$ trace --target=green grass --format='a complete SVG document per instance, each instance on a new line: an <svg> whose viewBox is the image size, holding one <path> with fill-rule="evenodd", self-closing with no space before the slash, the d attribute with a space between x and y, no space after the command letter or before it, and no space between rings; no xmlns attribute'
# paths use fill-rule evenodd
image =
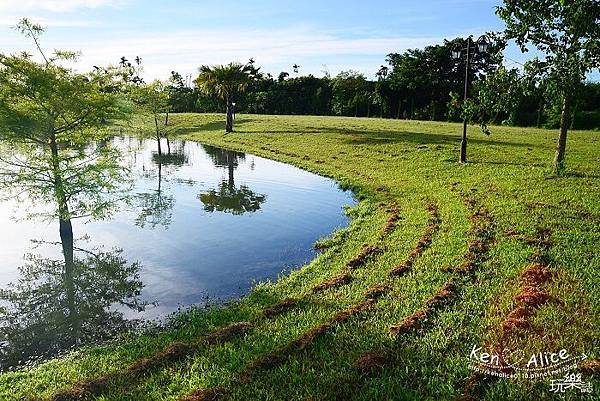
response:
<svg viewBox="0 0 600 401"><path fill-rule="evenodd" d="M336 179L345 187L352 188L362 202L348 213L353 218L350 226L324 241L330 248L307 266L276 282L259 284L245 299L226 307L181 315L182 328L153 336L138 336L100 347L88 348L30 370L0 375L0 400L18 400L36 397L47 398L83 379L104 376L165 348L174 341L188 341L228 323L255 320L264 308L288 297L303 298L298 307L271 320L261 320L244 336L222 345L200 348L195 356L155 369L135 380L120 374L97 400L175 400L198 389L225 386L234 400L379 399L454 399L460 395L470 374L467 358L473 345L493 346L498 339L502 321L515 304L512 297L520 291L519 274L528 264L534 247L504 233L511 229L532 236L540 227L552 229L549 265L555 275L547 290L561 302L548 302L537 311L532 326L510 344L529 353L535 350L554 351L564 347L572 354L584 352L594 358L600 357L600 229L600 132L576 131L569 134L566 175L556 178L550 173L557 131L494 126L488 138L473 127L469 132L468 165L456 164L460 125L447 123L326 117L237 115L236 133L223 135L223 115L173 115L171 117L177 137L242 151L286 162ZM247 365L289 343L342 310L362 301L365 289L388 278L386 272L405 259L423 233L428 220L425 202L438 205L442 223L429 246L407 274L392 281L393 288L370 310L333 327L302 352L295 353L284 365L256 374L246 382L239 375ZM473 234L470 230L469 211L459 193L466 193L487 209L495 221L494 240L486 260L468 280L444 271L444 267L461 265ZM394 341L388 328L419 309L451 277L461 284L456 299L439 310L423 328ZM548 382L500 380L482 388L487 400L533 400L550 398ZM357 254L363 245L380 242L386 251L352 273L354 279L349 284L312 295L310 288L344 270L346 262ZM373 378L359 375L352 363L363 351L384 350L393 355L395 363ZM401 214L395 230L381 240L381 230L389 215L385 209L392 201L398 205ZM600 381L583 376L598 388ZM576 391L565 396L580 399Z"/></svg>

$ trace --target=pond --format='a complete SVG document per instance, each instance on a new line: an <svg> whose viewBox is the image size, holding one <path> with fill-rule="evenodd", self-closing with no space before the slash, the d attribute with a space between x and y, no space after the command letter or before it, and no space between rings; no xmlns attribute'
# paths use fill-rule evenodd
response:
<svg viewBox="0 0 600 401"><path fill-rule="evenodd" d="M73 269L66 273L57 220L30 217L32 210L44 210L44 205L5 200L0 203L0 361L4 369L38 357L49 357L69 348L106 339L115 333L135 327L140 320L161 319L180 308L235 298L247 293L255 282L270 279L305 264L315 257L314 241L349 223L342 207L355 204L351 193L340 189L336 182L292 166L244 153L229 151L193 142L170 141L170 154L156 155L156 141L120 136L113 143L123 154L122 163L129 167L127 193L109 219L73 219L72 226L74 249Z"/></svg>

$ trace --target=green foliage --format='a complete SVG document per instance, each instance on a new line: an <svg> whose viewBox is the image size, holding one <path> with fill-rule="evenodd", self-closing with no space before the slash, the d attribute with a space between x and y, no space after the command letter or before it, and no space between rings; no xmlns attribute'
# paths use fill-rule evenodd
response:
<svg viewBox="0 0 600 401"><path fill-rule="evenodd" d="M326 75L320 78L310 75L290 78L286 72L282 72L279 79L268 74L256 73L248 84L244 96L236 96L236 110L241 113L266 114L370 116L427 120L445 120L458 121L462 119L461 102L453 101L452 93L462 93L464 89L464 60L458 62L450 57L453 48L464 48L465 44L462 39L454 39L439 45L390 54L387 59L389 67L382 65L375 81L357 81L355 74L343 74L333 79ZM520 73L518 78L528 85L519 84L520 92L511 87L512 101L494 105L494 112L487 113L492 118L491 123L527 126L549 124L553 122L552 105L556 96L547 93L548 79L527 72L525 77ZM172 94L171 100L172 110L179 112L215 112L223 110L225 102L222 98L198 88L186 88L179 73L173 72L171 80ZM476 98L485 85L480 83L488 76L492 76L501 64L504 41L500 35L488 35L491 47L485 54L474 54L470 81L474 84L469 96ZM600 105L594 99L593 83L586 83L578 110L587 112L600 109ZM476 117L474 123L479 123Z"/></svg>
<svg viewBox="0 0 600 401"><path fill-rule="evenodd" d="M154 117L171 111L171 101L173 90L170 86L159 80L155 80L150 83L138 85L133 85L128 89L131 97L142 113L147 113Z"/></svg>
<svg viewBox="0 0 600 401"><path fill-rule="evenodd" d="M599 22L600 2L585 0L550 0L535 2L524 0L505 0L503 6L497 8L497 13L504 21L506 25L504 36L505 40L515 40L523 52L528 51L527 46L532 45L544 55L542 60L535 59L530 62L528 67L532 74L546 78L549 83L545 93L550 93L551 99L560 99L560 133L554 161L554 172L558 173L563 170L568 130L571 124L573 107L577 104L579 88L587 73L600 67L600 26Z"/></svg>
<svg viewBox="0 0 600 401"><path fill-rule="evenodd" d="M600 67L600 25L597 20L600 13L600 5L597 1L581 0L555 0L539 1L517 0L505 0L503 6L497 8L497 13L504 21L506 25L504 36L505 40L515 40L523 52L528 52L528 45L532 45L544 55L544 59L530 64L531 71L537 74L546 76L553 82L562 95L568 94L579 83L585 78L586 73Z"/></svg>
<svg viewBox="0 0 600 401"><path fill-rule="evenodd" d="M172 71L169 79L170 97L169 101L170 105L170 109L174 112L182 112L194 110L197 97L197 95L194 90L185 84L182 77L179 73Z"/></svg>
<svg viewBox="0 0 600 401"><path fill-rule="evenodd" d="M200 74L195 80L196 85L200 88L207 94L214 95L228 103L236 101L236 98L246 90L252 78L252 74L256 71L251 66L238 63L230 63L230 64L211 67L205 65L200 67Z"/></svg>
<svg viewBox="0 0 600 401"><path fill-rule="evenodd" d="M119 80L118 71L111 69L98 71L88 74L78 74L64 64L75 59L72 52L56 51L48 58L39 45L39 34L44 30L25 19L16 27L35 41L43 61L39 62L28 54L14 55L0 54L0 138L2 150L0 154L0 185L5 191L4 196L19 195L32 197L42 203L57 205L55 210L48 212L49 216L69 218L76 216L86 216L101 217L111 211L111 203L105 197L119 196L119 185L123 178L123 171L117 161L116 150L109 145L107 139L110 135L109 122L125 118L131 110L130 104L116 92L109 90Z"/></svg>
<svg viewBox="0 0 600 401"><path fill-rule="evenodd" d="M450 119L465 119L470 123L477 123L486 135L491 134L488 125L498 120L498 116L507 115L510 125L513 125L518 106L526 95L530 81L524 80L516 69L509 70L501 66L497 71L490 74L483 80L475 81L471 97L466 101L462 101L457 93L451 93L451 100L448 106Z"/></svg>
<svg viewBox="0 0 600 401"><path fill-rule="evenodd" d="M370 102L369 95L369 87L366 78L363 74L356 71L349 70L340 72L336 77L332 79L333 102L332 107L333 112L338 115L349 115L349 113L353 113L352 115L357 116L359 108L365 106Z"/></svg>

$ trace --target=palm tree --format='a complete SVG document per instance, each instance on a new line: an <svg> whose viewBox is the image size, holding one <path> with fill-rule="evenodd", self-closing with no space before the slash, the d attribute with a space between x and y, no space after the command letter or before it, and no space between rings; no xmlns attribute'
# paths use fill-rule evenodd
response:
<svg viewBox="0 0 600 401"><path fill-rule="evenodd" d="M215 95L226 102L226 124L225 131L228 133L233 131L233 103L236 96L245 91L250 81L251 66L238 63L232 63L225 65L219 65L211 67L205 65L200 67L200 73L194 82L202 90L209 95Z"/></svg>

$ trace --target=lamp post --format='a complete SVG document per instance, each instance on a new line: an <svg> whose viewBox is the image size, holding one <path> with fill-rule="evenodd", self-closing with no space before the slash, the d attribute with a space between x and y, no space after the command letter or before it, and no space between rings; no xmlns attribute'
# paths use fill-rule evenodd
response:
<svg viewBox="0 0 600 401"><path fill-rule="evenodd" d="M456 60L460 60L464 53L466 57L465 62L464 102L468 99L469 79L472 59L474 54L483 54L487 53L489 46L488 38L484 35L480 36L475 42L472 35L466 39L466 46L452 50L452 58ZM465 115L463 123L463 132L460 151L460 163L466 163L467 137L467 119Z"/></svg>

